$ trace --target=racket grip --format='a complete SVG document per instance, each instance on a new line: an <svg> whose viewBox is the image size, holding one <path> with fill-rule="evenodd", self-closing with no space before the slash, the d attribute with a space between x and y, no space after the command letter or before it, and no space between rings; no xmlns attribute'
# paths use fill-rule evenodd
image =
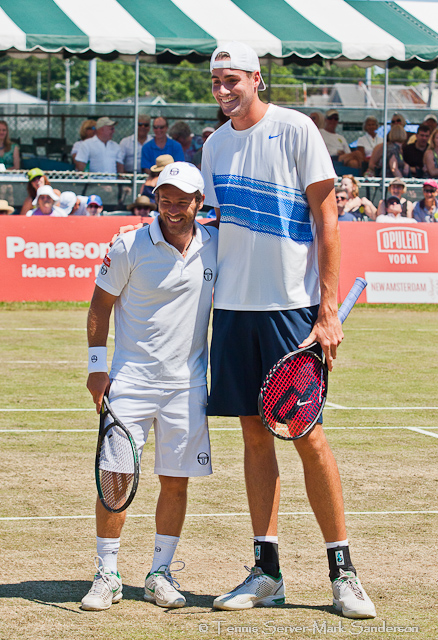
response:
<svg viewBox="0 0 438 640"><path fill-rule="evenodd" d="M360 277L357 277L353 285L342 304L338 312L338 316L341 323L342 324L348 316L360 295L367 285L366 280Z"/></svg>

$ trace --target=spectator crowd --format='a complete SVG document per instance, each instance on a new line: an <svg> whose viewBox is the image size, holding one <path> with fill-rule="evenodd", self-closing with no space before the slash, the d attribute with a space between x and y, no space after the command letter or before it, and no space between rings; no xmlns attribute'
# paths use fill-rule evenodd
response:
<svg viewBox="0 0 438 640"><path fill-rule="evenodd" d="M368 198L359 196L358 176L372 177L381 175L383 162L383 139L378 135L379 123L375 116L367 116L363 124L363 134L350 146L344 136L336 131L341 121L337 109L330 109L324 114L318 111L311 113L310 117L318 128L333 161L336 171L342 178L336 192L339 221L416 222L438 222L438 147L438 121L434 114L427 115L414 134L408 137L405 118L399 113L392 114L386 148L386 175L393 178L385 198L375 206ZM118 122L106 116L94 120L88 119L81 124L78 141L71 148L71 157L77 171L84 172L119 174L138 172L145 174L145 180L139 186L137 199L118 212L127 215L156 216L156 206L153 191L161 171L172 161L186 161L201 166L203 144L214 131L214 127L205 127L200 135L194 135L186 121L176 121L170 128L167 118L159 116L151 120L150 115L139 115L137 125L137 146L134 134L123 138L117 143L113 139ZM53 187L42 169L32 168L27 173L27 195L19 212L5 199L0 199L0 214L7 215L13 214L64 217L73 215L98 216L106 214L101 196L94 194L88 196L78 195L71 191L61 192ZM11 142L7 122L0 119L0 170L20 170L20 152L18 144ZM423 198L413 202L406 198L407 188L404 178L424 178ZM224 123L219 112L216 128ZM2 195L7 195L3 184Z"/></svg>

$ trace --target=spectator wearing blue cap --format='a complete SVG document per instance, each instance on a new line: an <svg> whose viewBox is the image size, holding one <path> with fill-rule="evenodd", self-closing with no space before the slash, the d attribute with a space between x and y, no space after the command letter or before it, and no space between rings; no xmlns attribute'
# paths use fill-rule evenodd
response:
<svg viewBox="0 0 438 640"><path fill-rule="evenodd" d="M103 204L100 196L96 195L90 195L88 199L87 204L86 210L88 216L98 216L102 215L103 209Z"/></svg>

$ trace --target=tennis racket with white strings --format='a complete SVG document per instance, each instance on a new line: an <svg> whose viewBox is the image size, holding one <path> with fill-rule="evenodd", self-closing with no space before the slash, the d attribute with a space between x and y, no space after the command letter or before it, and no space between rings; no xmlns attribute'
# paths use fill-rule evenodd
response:
<svg viewBox="0 0 438 640"><path fill-rule="evenodd" d="M308 346L297 350L284 356L274 365L265 378L259 394L258 403L259 413L264 425L272 434L281 439L288 440L295 440L307 434L315 425L323 410L327 396L328 378L328 371L324 354L320 355L314 351L316 342ZM356 278L355 282L346 297L338 312L339 319L343 324L367 283L363 278Z"/></svg>
<svg viewBox="0 0 438 640"><path fill-rule="evenodd" d="M104 395L100 415L99 432L95 463L95 477L99 497L104 507L111 512L118 513L126 509L132 501L137 489L139 478L139 460L137 448L134 440L128 430L117 417L111 408L108 398Z"/></svg>

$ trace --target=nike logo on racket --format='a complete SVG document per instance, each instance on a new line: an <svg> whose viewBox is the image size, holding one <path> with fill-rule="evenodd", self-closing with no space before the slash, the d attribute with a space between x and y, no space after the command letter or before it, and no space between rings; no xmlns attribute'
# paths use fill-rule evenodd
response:
<svg viewBox="0 0 438 640"><path fill-rule="evenodd" d="M299 398L296 403L299 406L303 406L307 404L312 403L312 400L304 401L303 403Z"/></svg>
<svg viewBox="0 0 438 640"><path fill-rule="evenodd" d="M282 133L274 135L269 135L269 139L272 139L278 137L282 135Z"/></svg>

